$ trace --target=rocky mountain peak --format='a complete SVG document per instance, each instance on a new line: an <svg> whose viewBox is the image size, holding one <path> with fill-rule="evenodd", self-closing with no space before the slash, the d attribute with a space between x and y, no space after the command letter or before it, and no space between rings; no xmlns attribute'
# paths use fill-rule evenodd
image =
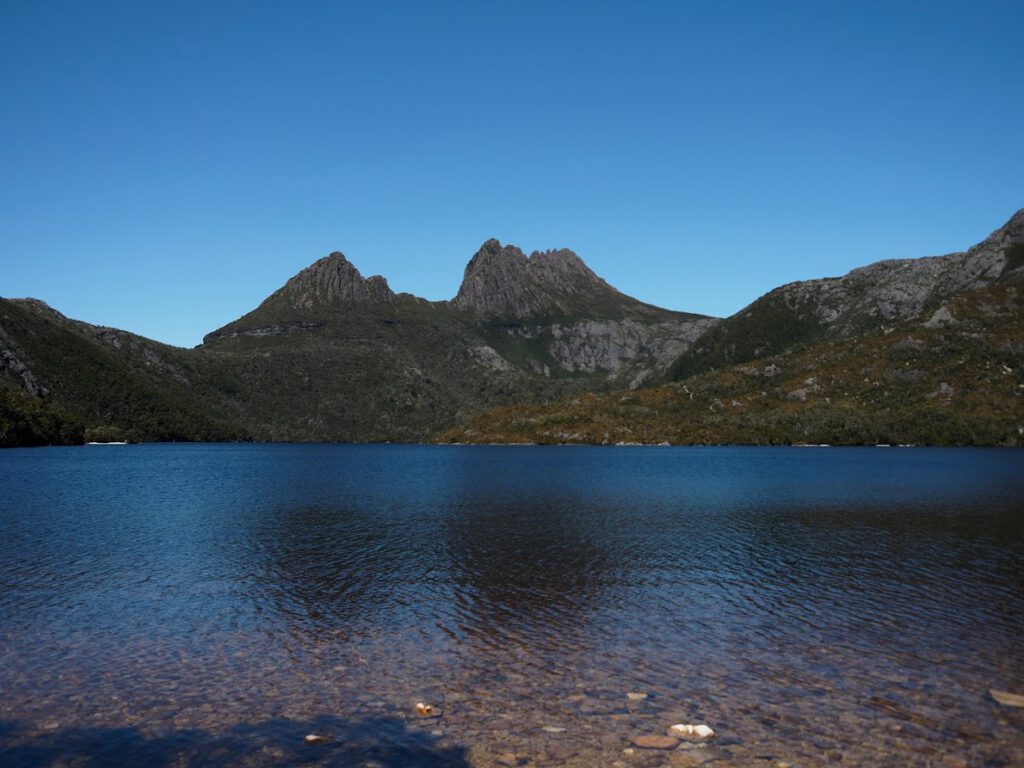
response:
<svg viewBox="0 0 1024 768"><path fill-rule="evenodd" d="M1004 228L1013 227L1016 229L1019 236L1024 236L1024 208L1021 208L1014 213Z"/></svg>
<svg viewBox="0 0 1024 768"><path fill-rule="evenodd" d="M541 317L610 312L614 315L621 314L626 305L646 306L618 292L599 277L570 249L535 251L528 256L515 245L502 245L497 239L490 239L483 244L467 265L462 283L453 303L457 307L487 319L523 320Z"/></svg>
<svg viewBox="0 0 1024 768"><path fill-rule="evenodd" d="M1015 213L1005 224L990 235L987 239L971 250L989 247L1004 249L1016 245L1024 244L1024 207Z"/></svg>
<svg viewBox="0 0 1024 768"><path fill-rule="evenodd" d="M396 298L383 276L363 277L355 266L351 264L341 252L335 251L296 274L280 289L269 297L262 305L288 305L301 309L309 309L316 306L342 302L368 304L391 303Z"/></svg>

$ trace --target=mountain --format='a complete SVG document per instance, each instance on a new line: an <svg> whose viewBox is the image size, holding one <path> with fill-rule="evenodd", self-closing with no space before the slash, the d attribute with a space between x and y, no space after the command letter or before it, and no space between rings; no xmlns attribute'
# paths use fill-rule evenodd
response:
<svg viewBox="0 0 1024 768"><path fill-rule="evenodd" d="M207 335L196 350L174 349L125 332L76 322L34 300L5 300L0 323L0 381L68 414L72 431L87 436L126 436L136 439L421 440L484 408L509 402L541 401L584 389L600 391L659 374L714 319L659 309L623 295L598 278L574 253L559 250L525 257L519 249L488 240L470 262L459 294L451 301L433 302L391 290L382 276L364 278L342 253L334 252L299 272L248 314ZM14 405L8 406L8 434L25 432L14 426Z"/></svg>
<svg viewBox="0 0 1024 768"><path fill-rule="evenodd" d="M713 319L663 310L632 299L611 288L570 251L552 251L527 257L517 248L489 240L471 258L456 298L436 303L407 294L394 294L381 276L365 278L341 253L334 253L301 271L250 313L206 336L196 355L237 367L238 397L253 420L253 433L272 439L419 440L485 407L503 403L544 400L583 389L605 389L662 371Z"/></svg>
<svg viewBox="0 0 1024 768"><path fill-rule="evenodd" d="M443 434L438 441L461 443L709 444L851 444L1024 445L1024 273L1019 269L1005 278L945 302L937 324L931 315L892 323L884 331L851 338L822 341L791 352L700 373L682 381L651 388L571 396L554 403L509 405L488 411Z"/></svg>
<svg viewBox="0 0 1024 768"><path fill-rule="evenodd" d="M814 342L829 339L852 338L867 333L884 331L899 322L939 311L945 302L963 293L990 284L1020 267L1024 258L1024 208L982 242L964 252L935 257L882 261L854 270L844 276L792 283L776 288L705 332L669 368L667 379L680 380L704 371L774 355Z"/></svg>
<svg viewBox="0 0 1024 768"><path fill-rule="evenodd" d="M489 239L470 260L457 295L451 301L431 301L391 290L383 276L364 277L340 252L331 253L295 275L251 312L207 335L196 349L178 349L123 331L71 320L40 301L0 299L0 445L62 443L93 439L174 440L421 441L443 433L449 441L616 442L854 442L1019 443L1024 435L1021 296L1024 279L1024 215L1023 210L983 242L963 253L921 259L878 262L840 277L782 285L726 320L660 309L617 292L567 249L531 253Z"/></svg>
<svg viewBox="0 0 1024 768"><path fill-rule="evenodd" d="M461 287L451 304L474 318L487 341L504 359L546 376L608 374L619 383L635 387L658 372L689 347L698 336L718 321L714 318L662 309L622 294L592 272L576 254L566 249L536 252L528 256L515 246L503 246L496 240L487 240L467 265Z"/></svg>
<svg viewBox="0 0 1024 768"><path fill-rule="evenodd" d="M333 252L292 277L283 287L276 291L261 304L257 311L265 311L276 308L286 311L293 310L314 310L318 308L328 308L336 304L359 304L367 306L384 306L394 302L397 298L381 275L364 279L357 269L339 252Z"/></svg>
<svg viewBox="0 0 1024 768"><path fill-rule="evenodd" d="M984 241L966 252L921 259L878 262L840 277L796 283L777 288L733 316L713 325L668 369L672 384L640 390L567 397L555 403L508 406L483 413L441 437L449 442L716 443L839 443L1024 444L1024 209Z"/></svg>
<svg viewBox="0 0 1024 768"><path fill-rule="evenodd" d="M71 320L41 301L0 299L0 445L80 442L84 439L231 440L246 436L236 407L216 389L220 381L217 370L200 368L194 354L122 331Z"/></svg>

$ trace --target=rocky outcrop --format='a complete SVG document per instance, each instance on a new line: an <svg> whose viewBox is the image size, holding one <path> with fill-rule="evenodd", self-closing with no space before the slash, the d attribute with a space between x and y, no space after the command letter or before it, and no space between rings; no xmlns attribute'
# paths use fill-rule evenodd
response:
<svg viewBox="0 0 1024 768"><path fill-rule="evenodd" d="M953 296L991 284L1002 275L1007 265L1007 250L1013 245L1024 243L1024 210L1021 210L983 242L964 252L934 257L881 261L852 271L845 276L793 283L776 289L787 306L799 315L817 320L838 335L853 335L871 327L916 317L926 309Z"/></svg>
<svg viewBox="0 0 1024 768"><path fill-rule="evenodd" d="M479 365L494 371L508 371L513 370L513 366L491 347L486 345L468 347L466 351L469 358Z"/></svg>
<svg viewBox="0 0 1024 768"><path fill-rule="evenodd" d="M18 299L9 299L15 304L35 314L56 322L65 322L69 320L66 316L42 300L29 297Z"/></svg>
<svg viewBox="0 0 1024 768"><path fill-rule="evenodd" d="M297 321L288 323L281 323L227 331L216 331L206 335L203 340L204 344L223 339L243 337L253 337L258 338L316 331L324 327L326 323L315 321Z"/></svg>
<svg viewBox="0 0 1024 768"><path fill-rule="evenodd" d="M163 352L166 348L159 344L131 333L117 329L103 326L97 326L77 320L65 320L68 324L76 328L79 332L100 342L124 354L126 358L145 367L157 370L172 377L185 385L190 381L180 366L167 357Z"/></svg>
<svg viewBox="0 0 1024 768"><path fill-rule="evenodd" d="M963 293L990 285L1021 266L1018 262L1024 260L1024 208L985 240L964 252L935 257L882 261L854 270L844 276L791 283L775 289L705 333L671 365L669 377L678 380L708 370L784 352L797 346L830 338L854 338L862 334L880 331L897 323L931 314L931 327L955 323L955 319L942 304Z"/></svg>
<svg viewBox="0 0 1024 768"><path fill-rule="evenodd" d="M8 334L0 326L0 375L5 375L11 378L23 389L29 394L35 397L44 398L50 394L49 390L41 384L25 362L23 352Z"/></svg>
<svg viewBox="0 0 1024 768"><path fill-rule="evenodd" d="M700 334L716 322L713 318L686 318L653 323L644 323L633 319L613 320L585 320L569 324L552 324L548 329L551 339L549 349L552 356L565 370L580 373L592 373L603 372L615 375L625 368L635 367L639 364L649 367L665 366L687 349Z"/></svg>
<svg viewBox="0 0 1024 768"><path fill-rule="evenodd" d="M295 275L280 289L265 300L260 307L289 307L306 310L321 306L342 303L353 303L373 305L389 304L397 298L382 276L363 278L359 271L339 252L333 252Z"/></svg>

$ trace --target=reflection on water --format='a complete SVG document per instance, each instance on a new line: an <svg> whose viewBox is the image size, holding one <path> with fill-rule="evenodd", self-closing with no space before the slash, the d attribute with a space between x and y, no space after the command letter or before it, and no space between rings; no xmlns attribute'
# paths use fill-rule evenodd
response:
<svg viewBox="0 0 1024 768"><path fill-rule="evenodd" d="M1024 765L1024 713L991 702L988 688L1024 689L1024 453L998 450L870 449L612 449L495 447L167 445L6 451L0 455L0 759L3 765L198 764L489 765L497 758L542 764L666 764L665 753L622 754L632 736L662 732L674 722L709 722L720 735L708 746L671 753L673 764L753 764ZM412 706L424 699L444 709L441 718L418 718ZM328 744L305 745L302 736L327 731ZM625 698L630 690L649 694L642 702Z"/></svg>
<svg viewBox="0 0 1024 768"><path fill-rule="evenodd" d="M609 512L595 505L589 521L579 504L549 490L522 498L479 498L464 514L449 520L444 532L449 568L445 579L452 584L455 597L451 623L452 637L473 647L503 647L518 641L528 642L533 652L552 651L557 653L578 645L572 641L581 626L589 625L604 602L606 587L620 578L627 559L615 550L616 542L597 534Z"/></svg>

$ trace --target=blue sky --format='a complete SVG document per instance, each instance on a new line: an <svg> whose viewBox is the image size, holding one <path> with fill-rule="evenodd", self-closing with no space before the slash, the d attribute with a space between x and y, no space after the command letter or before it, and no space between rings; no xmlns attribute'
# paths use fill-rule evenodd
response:
<svg viewBox="0 0 1024 768"><path fill-rule="evenodd" d="M183 347L251 309L295 272L332 250L342 250L364 274L385 274L393 288L440 300L455 295L466 262L489 236L530 250L570 246L615 287L643 300L674 309L728 315L784 281L834 275L875 260L958 251L985 237L1024 204L1024 6L1023 2L543 2L63 2L0 0L0 295L40 297L70 316L126 329Z"/></svg>

